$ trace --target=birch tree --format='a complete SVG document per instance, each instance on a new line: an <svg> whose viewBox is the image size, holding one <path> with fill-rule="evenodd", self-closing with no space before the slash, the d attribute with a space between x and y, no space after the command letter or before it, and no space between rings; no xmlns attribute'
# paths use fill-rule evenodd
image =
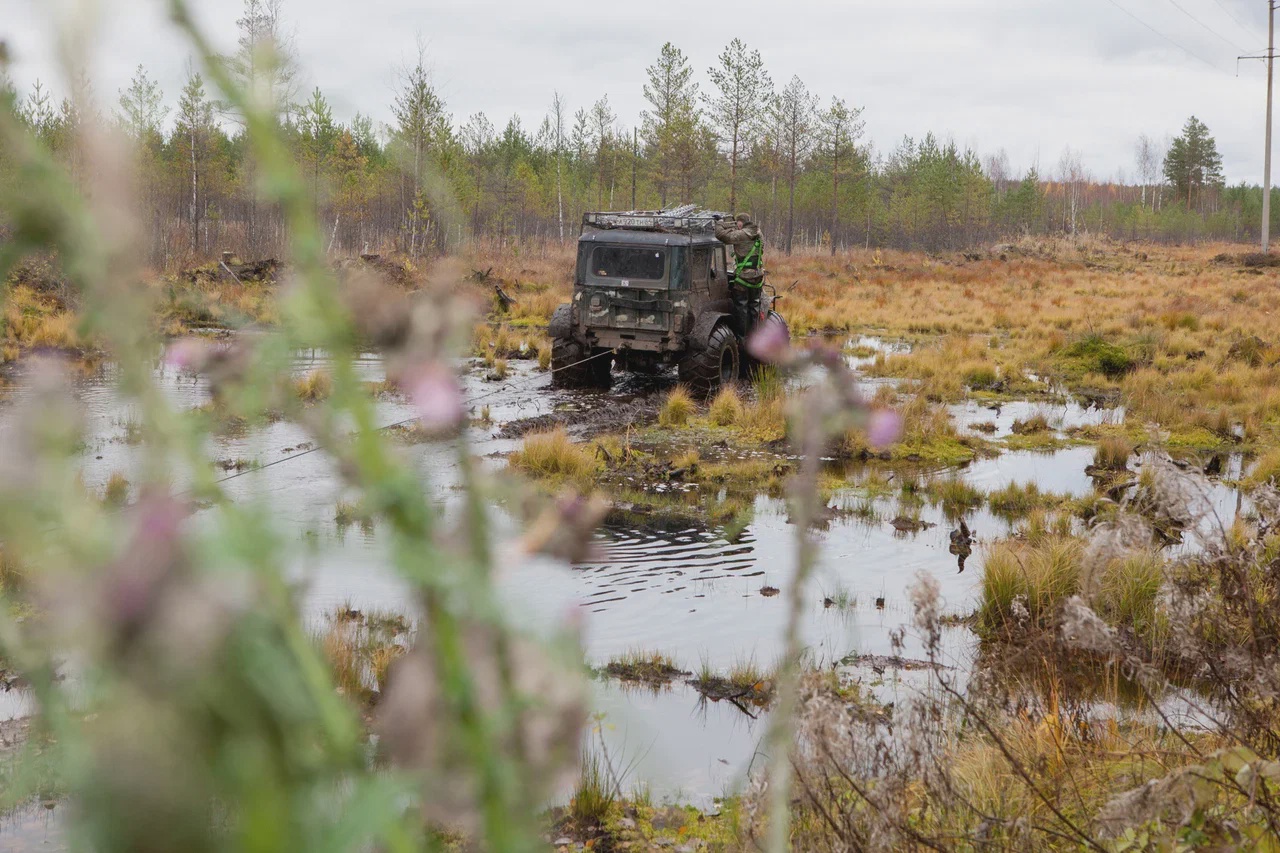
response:
<svg viewBox="0 0 1280 853"><path fill-rule="evenodd" d="M1160 162L1163 158L1158 146L1148 135L1142 133L1139 137L1135 146L1135 160L1139 179L1141 183L1141 205L1143 209L1147 209L1149 192L1155 183L1159 175ZM1150 200L1154 209L1154 194Z"/></svg>
<svg viewBox="0 0 1280 853"><path fill-rule="evenodd" d="M1064 229L1073 236L1077 235L1079 210L1084 188L1089 179L1079 153L1069 146L1064 149L1058 164L1058 180L1063 185L1064 195Z"/></svg>
<svg viewBox="0 0 1280 853"><path fill-rule="evenodd" d="M214 105L207 97L201 75L197 72L191 72L181 94L178 107L174 137L178 154L186 166L188 195L186 207L190 233L190 250L193 256L198 255L201 249L200 232L205 206L202 202L202 193L207 182L206 171L214 128Z"/></svg>
<svg viewBox="0 0 1280 853"><path fill-rule="evenodd" d="M559 240L562 244L565 239L565 227L563 185L563 164L566 140L567 108L559 92L554 91L550 115L553 153L556 167L556 187Z"/></svg>

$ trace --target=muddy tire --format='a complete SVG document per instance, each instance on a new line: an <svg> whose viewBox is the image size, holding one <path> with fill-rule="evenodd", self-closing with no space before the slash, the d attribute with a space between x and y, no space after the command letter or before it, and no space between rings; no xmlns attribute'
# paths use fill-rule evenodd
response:
<svg viewBox="0 0 1280 853"><path fill-rule="evenodd" d="M591 352L577 342L569 339L555 338L552 343L552 386L558 388L595 388L608 387L611 383L611 373L612 359L601 351ZM599 355L593 360L585 361L593 355Z"/></svg>
<svg viewBox="0 0 1280 853"><path fill-rule="evenodd" d="M678 372L680 381L688 386L693 392L708 396L715 394L723 387L736 382L740 369L740 356L737 338L726 323L721 323L714 328L705 348L690 353L679 363Z"/></svg>
<svg viewBox="0 0 1280 853"><path fill-rule="evenodd" d="M742 378L746 380L754 380L765 365L751 357L744 345L741 357L742 367ZM786 341L790 341L789 328L784 318L775 311L770 311L764 322L767 324L780 326L786 337Z"/></svg>

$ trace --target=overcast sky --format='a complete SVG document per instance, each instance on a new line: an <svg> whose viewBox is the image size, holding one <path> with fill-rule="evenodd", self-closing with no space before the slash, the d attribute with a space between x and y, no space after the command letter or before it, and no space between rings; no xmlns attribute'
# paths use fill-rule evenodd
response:
<svg viewBox="0 0 1280 853"><path fill-rule="evenodd" d="M556 89L577 109L607 93L623 124L632 125L643 108L643 73L668 39L687 53L705 92L707 70L727 42L736 36L760 51L777 84L797 75L826 103L834 95L865 108L867 138L885 152L903 137L932 131L989 154L1004 147L1018 173L1037 163L1043 175L1053 172L1066 145L1076 150L1097 179L1134 174L1134 143L1141 132L1157 138L1175 134L1192 113L1208 124L1217 139L1229 182L1261 181L1265 93L1264 66L1253 60L1237 64L1237 54L1262 52L1266 45L1266 0L741 0L642 0L557 0L553 2L470 0L286 0L285 10L304 72L304 88L321 87L343 121L359 110L388 121L398 67L415 57L417 33L425 40L436 83L457 123L482 110L500 130L512 113L536 129ZM98 22L96 52L90 61L99 97L113 101L140 62L163 84L168 102L175 101L190 51L166 18L164 0L0 0L0 38L10 46L13 80L23 92L39 77L60 96L66 89L55 49L57 21ZM197 16L214 42L230 51L244 0L192 0Z"/></svg>

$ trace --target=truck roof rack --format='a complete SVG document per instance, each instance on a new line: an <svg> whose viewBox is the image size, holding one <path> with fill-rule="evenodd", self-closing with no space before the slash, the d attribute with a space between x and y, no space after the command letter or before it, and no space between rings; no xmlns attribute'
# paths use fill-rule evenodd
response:
<svg viewBox="0 0 1280 853"><path fill-rule="evenodd" d="M587 212L583 217L583 230L625 230L691 234L710 233L714 226L714 215L728 216L715 211L705 211L692 204L660 211Z"/></svg>

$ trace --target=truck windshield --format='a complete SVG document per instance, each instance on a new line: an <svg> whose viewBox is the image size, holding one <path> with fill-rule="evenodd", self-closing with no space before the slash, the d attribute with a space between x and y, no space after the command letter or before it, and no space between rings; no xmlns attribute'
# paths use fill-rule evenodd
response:
<svg viewBox="0 0 1280 853"><path fill-rule="evenodd" d="M598 278L604 278L647 281L660 281L664 279L666 271L666 251L648 248L598 246L593 250L590 272Z"/></svg>

